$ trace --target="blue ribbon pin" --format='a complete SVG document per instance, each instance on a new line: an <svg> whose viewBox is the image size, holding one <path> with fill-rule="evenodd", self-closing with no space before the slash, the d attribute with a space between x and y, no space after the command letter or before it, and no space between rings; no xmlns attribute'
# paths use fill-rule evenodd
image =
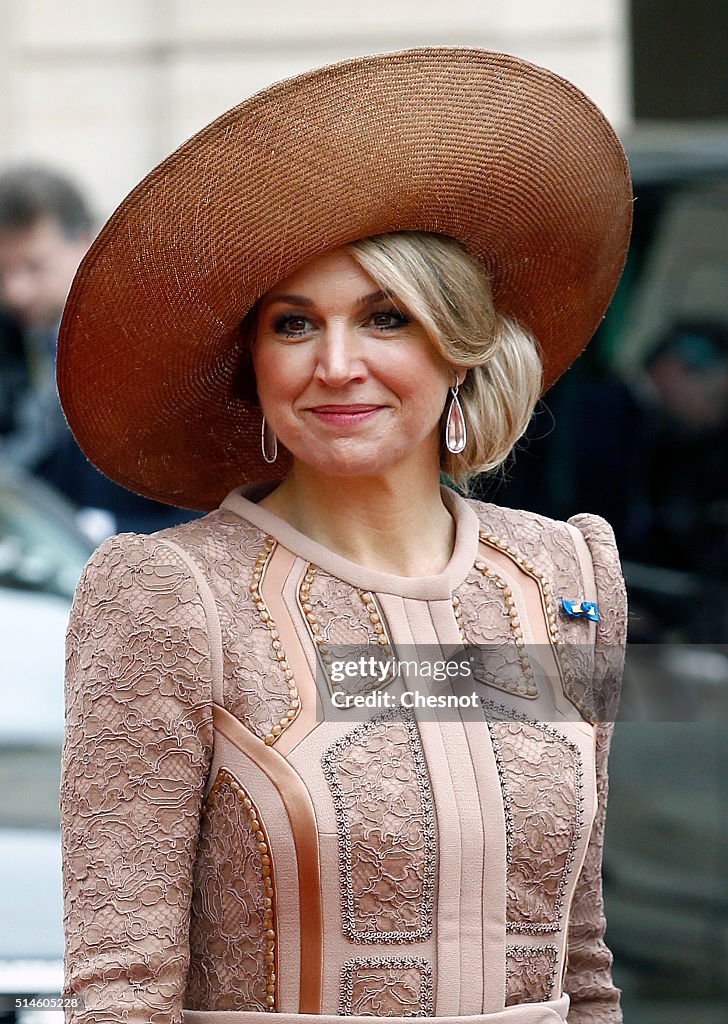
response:
<svg viewBox="0 0 728 1024"><path fill-rule="evenodd" d="M595 622L599 621L599 617L596 602L584 601L572 601L562 597L562 606L566 614L571 618L583 617Z"/></svg>

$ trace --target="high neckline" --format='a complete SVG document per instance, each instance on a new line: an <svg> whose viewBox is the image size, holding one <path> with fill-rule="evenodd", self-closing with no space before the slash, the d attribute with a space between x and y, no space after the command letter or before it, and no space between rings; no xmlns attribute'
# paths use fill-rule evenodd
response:
<svg viewBox="0 0 728 1024"><path fill-rule="evenodd" d="M273 537L284 547L334 576L347 582L360 589L425 600L448 599L453 591L463 582L474 563L477 554L479 523L476 513L467 501L450 488L440 485L443 501L455 520L455 542L451 559L440 574L410 577L391 574L370 568L348 559L298 530L274 512L257 503L279 484L279 480L257 482L235 488L222 502L220 508L233 512Z"/></svg>

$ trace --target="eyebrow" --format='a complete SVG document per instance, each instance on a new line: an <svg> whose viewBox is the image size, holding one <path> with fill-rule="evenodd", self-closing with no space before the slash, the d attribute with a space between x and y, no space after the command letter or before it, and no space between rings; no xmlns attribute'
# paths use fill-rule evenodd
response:
<svg viewBox="0 0 728 1024"><path fill-rule="evenodd" d="M274 296L267 301L269 305L282 302L310 308L316 304L313 301L304 296L293 294L283 294ZM360 297L356 302L355 306L360 307L379 300L392 300L391 293L382 290L378 290L367 295Z"/></svg>

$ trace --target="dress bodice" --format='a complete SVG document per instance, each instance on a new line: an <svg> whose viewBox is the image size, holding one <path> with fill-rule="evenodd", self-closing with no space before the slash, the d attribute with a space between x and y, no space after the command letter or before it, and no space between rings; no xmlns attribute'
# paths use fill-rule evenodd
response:
<svg viewBox="0 0 728 1024"><path fill-rule="evenodd" d="M264 1012L366 1017L478 1017L519 1022L564 1019L583 1021L621 1021L604 932L600 880L609 724L624 651L624 589L611 528L600 517L583 514L563 523L442 492L457 525L454 552L442 574L417 579L388 575L350 562L297 531L255 500L266 490L250 486L232 492L218 510L198 520L151 535L119 534L95 551L78 586L69 631L62 793L67 994L81 994L88 1008L72 1016L77 1021L205 1020L226 1010L243 1023ZM381 678L341 671L365 653L390 666ZM600 620L566 613L560 599L595 602ZM447 663L459 665L458 677L443 673Z"/></svg>

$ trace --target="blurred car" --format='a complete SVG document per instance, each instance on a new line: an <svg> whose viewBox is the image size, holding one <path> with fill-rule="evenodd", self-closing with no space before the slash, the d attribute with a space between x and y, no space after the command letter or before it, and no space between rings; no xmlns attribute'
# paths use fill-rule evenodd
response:
<svg viewBox="0 0 728 1024"><path fill-rule="evenodd" d="M631 987L656 997L728 998L728 832L725 827L728 798L728 745L724 742L728 714L728 647L666 645L632 645L627 653L622 701L610 755L610 789L604 869L608 907L609 941Z"/></svg>
<svg viewBox="0 0 728 1024"><path fill-rule="evenodd" d="M610 789L604 855L604 889L608 926L606 939L615 956L614 977L623 992L624 1019L637 1024L682 1024L689 1020L709 1024L728 1023L728 748L724 739L728 722L728 581L626 561L623 566L630 600L631 618L622 703L610 753ZM728 263L728 131L719 126L690 129L654 126L637 130L625 140L635 184L634 230L628 265L614 301L600 330L602 364L628 369L665 322L682 313L728 318L728 292L724 287Z"/></svg>
<svg viewBox="0 0 728 1024"><path fill-rule="evenodd" d="M75 511L48 486L0 465L0 700L4 711L0 720L0 1020L14 1020L16 999L61 993L62 981L63 932L59 812L59 778L64 719L63 678L65 632L70 602L79 575L94 545L78 528ZM55 1018L44 1013L46 1024Z"/></svg>

